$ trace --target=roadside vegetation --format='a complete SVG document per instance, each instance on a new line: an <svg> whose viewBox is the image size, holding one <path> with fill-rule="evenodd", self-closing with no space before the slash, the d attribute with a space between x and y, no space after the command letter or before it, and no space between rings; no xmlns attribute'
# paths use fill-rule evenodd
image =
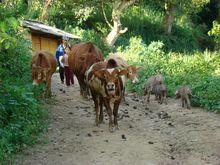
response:
<svg viewBox="0 0 220 165"><path fill-rule="evenodd" d="M31 44L25 37L27 32L21 28L20 21L27 19L37 20L49 25L62 29L82 37L82 41L90 41L94 43L102 50L105 57L111 52L115 52L123 55L130 64L138 65L143 67L139 74L140 78L140 82L135 86L128 84L127 86L128 90L142 94L144 84L147 78L154 74L161 73L164 75L170 97L174 97L174 91L180 86L185 84L191 86L194 96L192 99L193 104L197 106L201 106L209 110L220 112L220 33L220 12L218 8L219 4L218 0L202 0L182 1L171 0L141 1L129 0L123 3L119 0L112 1L101 3L100 1L94 0L88 2L83 0L79 1L62 0L46 1L6 0L0 4L0 87L0 162L29 145L36 143L39 135L46 130L47 125L46 121L48 112L43 106L43 102L39 99L39 95L42 91L42 86L36 88L32 86L30 70ZM76 41L70 41L73 45ZM116 30L117 34L113 35Z"/></svg>
<svg viewBox="0 0 220 165"><path fill-rule="evenodd" d="M0 6L0 17L1 21L0 26L0 37L1 35L0 44L0 114L0 162L6 159L10 159L11 154L21 150L35 143L38 139L38 135L44 131L47 126L46 121L48 112L43 108L42 103L39 99L43 86L37 87L32 86L30 68L30 60L31 56L30 43L24 38L24 34L19 30L19 22L14 18L16 17L11 17L11 13L7 10Z"/></svg>

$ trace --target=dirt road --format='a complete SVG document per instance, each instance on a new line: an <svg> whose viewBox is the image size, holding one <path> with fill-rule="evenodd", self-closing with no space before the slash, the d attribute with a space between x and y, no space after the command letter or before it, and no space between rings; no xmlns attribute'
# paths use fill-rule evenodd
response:
<svg viewBox="0 0 220 165"><path fill-rule="evenodd" d="M148 108L143 102L143 98L139 97L129 96L126 98L130 106L122 105L119 108L120 117L119 126L120 129L113 133L108 132L108 119L105 114L105 123L98 127L94 126L95 116L93 102L83 100L79 94L79 86L71 87L65 87L65 85L59 83L57 74L53 76L53 93L56 95L54 103L50 105L51 117L51 121L46 138L46 143L39 144L19 155L16 164L25 165L209 165L220 165L220 115L197 108L193 108L189 110L181 108L179 100L168 99L168 105L160 105L155 102L153 96Z"/></svg>

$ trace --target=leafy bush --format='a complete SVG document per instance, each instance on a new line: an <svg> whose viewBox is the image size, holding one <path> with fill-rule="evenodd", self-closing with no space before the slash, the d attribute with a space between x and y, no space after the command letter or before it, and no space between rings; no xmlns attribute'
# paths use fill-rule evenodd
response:
<svg viewBox="0 0 220 165"><path fill-rule="evenodd" d="M159 41L153 42L147 46L140 37L135 37L130 39L130 45L125 48L119 47L117 52L124 54L124 56L129 62L138 65L142 65L143 67L139 74L140 79L140 83L136 86L129 84L128 87L129 90L137 91L141 93L147 78L154 74L161 73L164 75L165 81L168 87L168 92L169 96L173 96L175 91L179 86L184 85L190 85L196 98L194 99L195 103L210 109L215 109L220 110L220 93L218 92L220 89L220 57L218 52L214 53L205 52L201 53L188 54L166 53L163 50L163 43Z"/></svg>
<svg viewBox="0 0 220 165"><path fill-rule="evenodd" d="M37 139L37 135L41 132L46 128L45 117L47 116L47 112L40 106L37 98L42 91L42 87L33 87L31 83L30 67L30 63L31 53L29 48L31 44L24 38L22 33L18 31L18 27L19 23L14 17L5 17L9 13L0 4L0 17L1 21L0 26L0 49L1 53L0 58L0 163L5 159L9 158L11 154L16 152L28 145L35 143Z"/></svg>
<svg viewBox="0 0 220 165"><path fill-rule="evenodd" d="M216 43L216 49L219 50L220 50L220 25L217 21L213 21L213 25L212 29L207 33L211 36L213 36Z"/></svg>

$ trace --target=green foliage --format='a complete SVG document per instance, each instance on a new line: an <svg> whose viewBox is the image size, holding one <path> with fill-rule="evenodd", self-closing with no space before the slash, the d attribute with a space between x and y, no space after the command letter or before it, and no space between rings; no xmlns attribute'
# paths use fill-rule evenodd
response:
<svg viewBox="0 0 220 165"><path fill-rule="evenodd" d="M7 15L10 15L10 17L14 17L16 18L24 16L25 13L26 15L28 7L24 0L4 0L4 2L2 2L0 6L4 8L6 11L7 9ZM0 13L2 14L6 16L6 13Z"/></svg>
<svg viewBox="0 0 220 165"><path fill-rule="evenodd" d="M111 50L104 42L101 35L95 31L93 30L85 30L78 28L80 27L75 27L77 28L71 29L68 30L72 32L72 33L77 35L81 37L83 39L80 41L85 42L91 42L93 43L100 48L104 56L106 57Z"/></svg>
<svg viewBox="0 0 220 165"><path fill-rule="evenodd" d="M143 89L146 79L153 75L158 73L162 73L165 77L165 81L168 87L168 92L169 96L173 96L175 91L179 86L184 85L190 85L196 98L194 99L195 103L205 107L209 109L215 109L220 110L220 93L218 92L220 89L220 59L219 52L213 53L206 52L204 53L200 53L198 52L190 55L186 55L174 53L165 53L163 50L163 44L161 41L153 42L148 46L144 44L141 38L134 37L130 39L130 45L123 49L122 47L118 48L118 52L122 53L127 60L131 63L138 65L142 65L144 68L139 72L140 79L140 83L136 86L129 84L128 89L142 93Z"/></svg>
<svg viewBox="0 0 220 165"><path fill-rule="evenodd" d="M209 35L214 37L216 44L216 49L219 50L220 50L220 25L217 21L213 21L213 25L212 29L208 32Z"/></svg>
<svg viewBox="0 0 220 165"><path fill-rule="evenodd" d="M30 84L26 85L22 84L12 85L8 85L4 80L0 90L1 101L0 105L1 109L0 114L1 118L0 119L0 154L3 157L0 157L0 161L5 158L9 155L23 148L28 145L36 143L37 138L36 138L39 133L46 129L45 124L46 111L40 107L38 101L34 97L34 92L33 88Z"/></svg>
<svg viewBox="0 0 220 165"><path fill-rule="evenodd" d="M46 129L45 118L47 113L39 104L39 100L37 99L42 91L42 87L34 88L31 83L30 67L30 63L31 53L29 48L31 44L24 38L22 33L18 31L19 25L18 21L13 17L7 17L8 12L5 8L0 5L0 16L1 20L0 27L0 49L1 53L0 58L0 162L10 157L11 154L16 152L28 145L35 143L37 139L37 135L41 132Z"/></svg>
<svg viewBox="0 0 220 165"><path fill-rule="evenodd" d="M160 0L150 1L148 0L144 2L146 3L150 3L154 5L157 5L166 10L171 7L171 6L175 8L177 14L183 15L184 14L195 13L201 10L203 6L210 2L210 0L179 0Z"/></svg>
<svg viewBox="0 0 220 165"><path fill-rule="evenodd" d="M197 42L197 37L203 34L195 27L190 26L190 22L187 18L181 17L177 17L176 21L173 26L173 30L172 35L169 36L164 33L163 24L164 12L154 6L150 5L146 5L144 6L135 6L127 10L124 14L122 20L123 25L129 29L129 32L125 34L119 38L116 44L119 45L125 45L129 43L129 38L136 36L141 36L143 40L146 44L150 44L152 41L156 41L161 40L164 44L164 51L169 52L169 51L180 52L191 52L199 50L199 46Z"/></svg>
<svg viewBox="0 0 220 165"><path fill-rule="evenodd" d="M52 4L50 11L49 19L51 24L55 24L58 28L64 29L69 26L83 26L84 22L93 14L94 14L95 10L95 5L92 4L94 3L89 3L78 1L77 2L66 0L57 0L57 2ZM59 18L63 17L62 18L62 19Z"/></svg>
<svg viewBox="0 0 220 165"><path fill-rule="evenodd" d="M105 57L111 51L117 50L118 52L123 53L128 62L144 67L139 73L140 77L140 82L136 87L128 83L128 89L141 93L147 78L152 75L158 73L162 73L168 86L169 96L173 96L174 91L181 85L186 84L191 86L194 96L193 103L207 108L220 110L220 61L219 52L209 53L210 52L201 53L199 47L200 41L207 38L206 33L208 30L200 25L191 22L189 15L192 17L210 0L195 0L185 1L169 0L176 9L175 18L172 34L169 36L165 35L163 30L165 13L165 0L147 1L140 1L143 3L137 3L121 14L121 22L123 27L127 27L128 31L120 36L113 48L108 48L103 41L111 29L107 25L101 11L101 1L97 0L88 1L82 0L53 0L48 11L47 23L82 37L82 41L90 41L96 44L102 51ZM7 0L0 4L0 92L0 162L4 159L8 158L13 153L27 146L36 142L38 134L46 128L45 120L47 113L39 104L39 100L37 99L42 91L42 87L33 87L31 84L29 67L30 55L30 43L25 40L22 33L19 29L19 19L38 19L41 14L44 1L40 0L33 1L15 0ZM210 30L209 35L214 37L218 46L219 43L219 24L214 22L212 31ZM104 10L109 21L111 22L112 6L113 1L104 2ZM204 47L207 48L210 42L207 42Z"/></svg>

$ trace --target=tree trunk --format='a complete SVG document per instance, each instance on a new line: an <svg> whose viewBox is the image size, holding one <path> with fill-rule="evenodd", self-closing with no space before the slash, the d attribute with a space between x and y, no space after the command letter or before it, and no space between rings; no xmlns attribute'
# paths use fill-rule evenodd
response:
<svg viewBox="0 0 220 165"><path fill-rule="evenodd" d="M164 26L165 30L165 33L169 35L170 35L172 31L172 27L174 19L175 8L171 2L167 1L165 4L165 8L166 12L165 21L164 20L165 24Z"/></svg>
<svg viewBox="0 0 220 165"><path fill-rule="evenodd" d="M124 28L122 31L122 26L120 20L120 16L114 16L113 19L113 27L111 31L106 38L106 43L107 41L108 46L112 47L115 43L120 34L122 34L126 32L127 30L127 28Z"/></svg>
<svg viewBox="0 0 220 165"><path fill-rule="evenodd" d="M43 9L41 15L39 19L41 21L45 20L47 18L47 14L52 0L45 0L44 3Z"/></svg>
<svg viewBox="0 0 220 165"><path fill-rule="evenodd" d="M107 35L106 40L106 42L109 47L112 47L115 43L117 39L120 35L121 34L125 33L127 30L127 28L124 28L123 30L122 25L120 20L120 16L124 9L125 9L134 3L137 0L115 0L115 2L113 4L112 18L113 22L113 27L110 28L112 29L111 32Z"/></svg>

